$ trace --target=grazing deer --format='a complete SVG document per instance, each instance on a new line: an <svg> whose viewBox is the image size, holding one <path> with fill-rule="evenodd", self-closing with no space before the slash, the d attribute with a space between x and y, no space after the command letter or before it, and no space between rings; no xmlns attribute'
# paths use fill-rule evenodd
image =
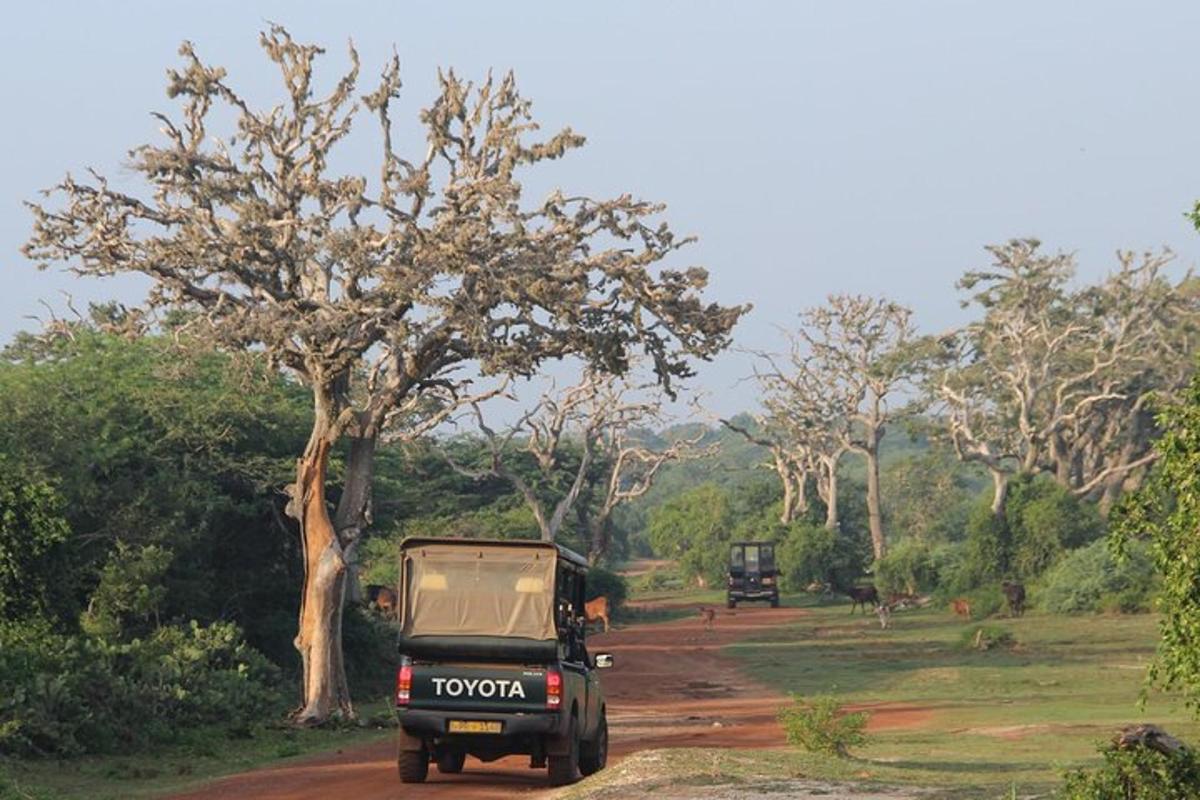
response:
<svg viewBox="0 0 1200 800"><path fill-rule="evenodd" d="M880 603L877 591L873 585L868 587L853 587L843 590L845 594L852 599L851 615L853 614L856 607L861 605L864 616L866 611L866 605L869 601L873 606L878 606Z"/></svg>
<svg viewBox="0 0 1200 800"><path fill-rule="evenodd" d="M971 619L971 609L969 601L965 598L956 598L951 601L951 607L955 615L967 619Z"/></svg>
<svg viewBox="0 0 1200 800"><path fill-rule="evenodd" d="M585 603L585 614L586 622L590 623L598 620L603 622L604 632L607 633L609 629L609 605L607 596L601 596Z"/></svg>
<svg viewBox="0 0 1200 800"><path fill-rule="evenodd" d="M716 613L715 609L708 607L700 607L699 612L701 617L706 631L710 631L713 630L714 621Z"/></svg>
<svg viewBox="0 0 1200 800"><path fill-rule="evenodd" d="M1025 587L1020 583L1006 580L1002 582L1002 588L1006 598L1010 617L1016 616L1019 617L1023 615L1026 599L1026 592Z"/></svg>

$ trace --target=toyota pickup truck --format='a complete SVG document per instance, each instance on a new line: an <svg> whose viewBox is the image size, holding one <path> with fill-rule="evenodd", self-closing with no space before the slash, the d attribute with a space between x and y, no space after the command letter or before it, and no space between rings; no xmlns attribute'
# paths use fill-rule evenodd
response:
<svg viewBox="0 0 1200 800"><path fill-rule="evenodd" d="M586 648L584 610L587 560L556 544L533 541L408 538L400 545L400 662L394 695L400 723L398 769L403 783L424 782L431 762L443 775L461 772L468 754L486 763L512 754L529 755L531 768L547 768L552 785L565 785L605 767L608 745L606 705L597 670L613 665L612 654L589 655Z"/></svg>

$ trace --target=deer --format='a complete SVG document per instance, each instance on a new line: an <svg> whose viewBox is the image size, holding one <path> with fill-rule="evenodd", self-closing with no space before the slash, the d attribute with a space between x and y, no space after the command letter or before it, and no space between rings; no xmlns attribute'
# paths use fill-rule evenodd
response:
<svg viewBox="0 0 1200 800"><path fill-rule="evenodd" d="M965 598L956 598L951 601L951 607L955 615L967 619L971 619L971 609L969 600Z"/></svg>
<svg viewBox="0 0 1200 800"><path fill-rule="evenodd" d="M609 604L607 596L601 596L585 603L584 609L586 622L590 623L598 620L603 622L604 632L607 633L610 627L609 620Z"/></svg>

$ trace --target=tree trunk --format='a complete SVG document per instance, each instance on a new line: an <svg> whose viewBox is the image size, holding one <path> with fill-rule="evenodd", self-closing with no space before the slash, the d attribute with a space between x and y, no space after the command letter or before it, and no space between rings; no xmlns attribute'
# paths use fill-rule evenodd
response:
<svg viewBox="0 0 1200 800"><path fill-rule="evenodd" d="M994 488L993 499L991 509L994 516L999 517L1004 517L1006 510L1006 504L1008 484L1008 478L1007 474L999 470L993 469L990 470Z"/></svg>
<svg viewBox="0 0 1200 800"><path fill-rule="evenodd" d="M883 558L886 552L882 515L879 466L878 443L864 450L867 462L867 496L868 518L874 554L877 561Z"/></svg>
<svg viewBox="0 0 1200 800"><path fill-rule="evenodd" d="M299 461L289 511L299 522L304 553L305 569L299 616L299 629L294 643L301 657L303 671L302 704L293 714L293 719L299 724L318 724L334 716L351 717L353 713L341 650L343 605L346 581L346 562L341 543L327 509L325 493L329 453L337 434L333 430L332 414L319 402L312 433L303 457Z"/></svg>
<svg viewBox="0 0 1200 800"><path fill-rule="evenodd" d="M588 560L591 565L596 565L607 553L610 543L610 532L607 515L598 515L589 521L587 530L589 531L589 545Z"/></svg>
<svg viewBox="0 0 1200 800"><path fill-rule="evenodd" d="M783 506L780 520L782 524L786 525L791 523L795 517L796 511L796 500L794 490L794 485L790 471L780 467L780 475L783 486Z"/></svg>
<svg viewBox="0 0 1200 800"><path fill-rule="evenodd" d="M334 517L334 524L339 540L342 544L348 569L346 599L351 602L360 602L363 598L358 573L357 550L363 536L373 521L373 472L377 438L376 433L370 428L350 437L350 444L343 488Z"/></svg>
<svg viewBox="0 0 1200 800"><path fill-rule="evenodd" d="M840 525L838 503L838 493L839 489L837 472L838 464L836 460L828 467L826 498L825 497L827 507L826 514L825 527L830 530L837 531Z"/></svg>

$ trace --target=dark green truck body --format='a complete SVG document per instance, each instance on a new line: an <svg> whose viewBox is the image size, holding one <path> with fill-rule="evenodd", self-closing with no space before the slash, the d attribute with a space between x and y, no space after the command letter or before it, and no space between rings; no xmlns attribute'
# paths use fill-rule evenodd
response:
<svg viewBox="0 0 1200 800"><path fill-rule="evenodd" d="M611 662L611 656L591 657L586 650L583 605L586 561L569 550L541 542L407 539L401 546L401 666L397 681L397 707L400 725L399 768L404 782L424 781L431 761L445 774L461 771L466 754L487 762L513 754L530 755L532 767L548 767L553 784L568 783L603 767L607 756L606 706L597 668Z"/></svg>

